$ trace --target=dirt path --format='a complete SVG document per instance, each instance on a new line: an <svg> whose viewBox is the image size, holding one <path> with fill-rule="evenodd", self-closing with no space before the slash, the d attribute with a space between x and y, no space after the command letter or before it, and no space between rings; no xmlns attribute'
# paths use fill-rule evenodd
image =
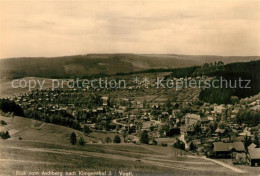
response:
<svg viewBox="0 0 260 176"><path fill-rule="evenodd" d="M116 121L121 119L113 119L112 122L113 123L117 125L120 125L124 127L127 125Z"/></svg>
<svg viewBox="0 0 260 176"><path fill-rule="evenodd" d="M210 161L220 165L237 173L246 173L242 170L237 168L224 163L223 162L208 158L204 157L189 156L187 157L194 158L202 158L202 159Z"/></svg>
<svg viewBox="0 0 260 176"><path fill-rule="evenodd" d="M179 139L180 140L183 142L184 142L185 146L185 149L188 149L189 147L185 139L184 134L182 131L180 136Z"/></svg>
<svg viewBox="0 0 260 176"><path fill-rule="evenodd" d="M223 162L208 158L204 157L202 157L206 160L207 160L217 163L217 164L222 165L222 166L234 171L234 172L241 173L246 173L240 169L237 168L224 163Z"/></svg>

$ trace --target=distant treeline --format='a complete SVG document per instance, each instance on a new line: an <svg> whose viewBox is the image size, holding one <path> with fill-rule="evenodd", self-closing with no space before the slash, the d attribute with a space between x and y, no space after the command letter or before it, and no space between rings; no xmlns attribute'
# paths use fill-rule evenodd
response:
<svg viewBox="0 0 260 176"><path fill-rule="evenodd" d="M137 74L150 73L158 73L169 72L169 75L171 75L177 78L185 77L189 77L194 75L194 72L200 67L198 66L190 66L192 67L178 68L166 68L150 69L138 71L129 72L123 73L125 72L119 72L115 74L111 75L105 74L100 74L88 76L83 76L83 78L94 78L101 77L118 76L124 76Z"/></svg>
<svg viewBox="0 0 260 176"><path fill-rule="evenodd" d="M121 72L114 74L116 75L120 75L118 76L125 75L139 74L141 73L152 73L167 72L171 72L175 69L171 68L160 68L156 69L150 69L138 71L123 73L125 72Z"/></svg>
<svg viewBox="0 0 260 176"><path fill-rule="evenodd" d="M121 76L125 76L137 74L152 73L158 73L169 72L177 78L193 76L194 70L195 72L198 67L199 69L199 66L191 66L193 67L177 68L166 68L150 69L138 71L128 72L119 72L115 74L107 74L103 73L97 74L92 75L78 76L78 78L83 79L93 79L103 77ZM49 78L58 79L66 78L67 77L59 76L52 76ZM71 76L70 78L76 78L75 76Z"/></svg>

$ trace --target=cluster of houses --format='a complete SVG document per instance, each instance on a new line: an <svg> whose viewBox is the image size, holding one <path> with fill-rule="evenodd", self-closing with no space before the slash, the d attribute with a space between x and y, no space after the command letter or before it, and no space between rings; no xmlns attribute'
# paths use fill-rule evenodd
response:
<svg viewBox="0 0 260 176"><path fill-rule="evenodd" d="M214 144L212 150L215 158L233 158L233 163L246 164L253 166L259 166L260 162L260 148L257 148L253 142L249 147L245 148L244 143L245 137L253 138L254 136L251 132L251 128L244 124L237 124L234 119L239 111L239 110L247 108L258 108L260 104L260 100L256 100L248 105L242 105L238 104L234 105L212 105L204 103L204 104L201 108L203 112L203 117L197 113L187 113L185 116L185 136L189 137L195 133L194 129L195 125L200 125L202 133L207 131L205 130L217 120L221 123L225 123L225 127L216 127L215 131L211 131L210 136L204 135L203 139L199 140L204 142L198 144L205 144L205 146L210 143ZM260 134L260 130L258 127L258 134ZM198 141L197 139L192 141Z"/></svg>

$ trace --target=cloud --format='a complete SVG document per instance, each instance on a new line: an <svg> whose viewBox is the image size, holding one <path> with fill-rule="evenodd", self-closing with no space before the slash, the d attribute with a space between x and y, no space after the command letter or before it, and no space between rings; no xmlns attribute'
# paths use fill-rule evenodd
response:
<svg viewBox="0 0 260 176"><path fill-rule="evenodd" d="M204 54L227 55L260 55L260 28L259 24L260 16L260 1L248 0L210 0L158 1L152 0L144 1L130 0L124 1L116 0L112 2L103 0L94 1L85 1L81 0L71 1L64 1L58 0L50 1L42 0L30 1L0 0L0 36L2 40L0 42L1 58L11 57L34 56L53 56L92 53L111 53L115 52L140 53L161 53Z"/></svg>

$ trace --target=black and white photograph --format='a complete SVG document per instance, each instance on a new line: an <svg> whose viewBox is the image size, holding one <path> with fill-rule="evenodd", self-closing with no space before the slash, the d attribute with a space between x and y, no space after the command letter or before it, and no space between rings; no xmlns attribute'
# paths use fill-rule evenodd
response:
<svg viewBox="0 0 260 176"><path fill-rule="evenodd" d="M0 176L260 176L260 0L0 0Z"/></svg>

